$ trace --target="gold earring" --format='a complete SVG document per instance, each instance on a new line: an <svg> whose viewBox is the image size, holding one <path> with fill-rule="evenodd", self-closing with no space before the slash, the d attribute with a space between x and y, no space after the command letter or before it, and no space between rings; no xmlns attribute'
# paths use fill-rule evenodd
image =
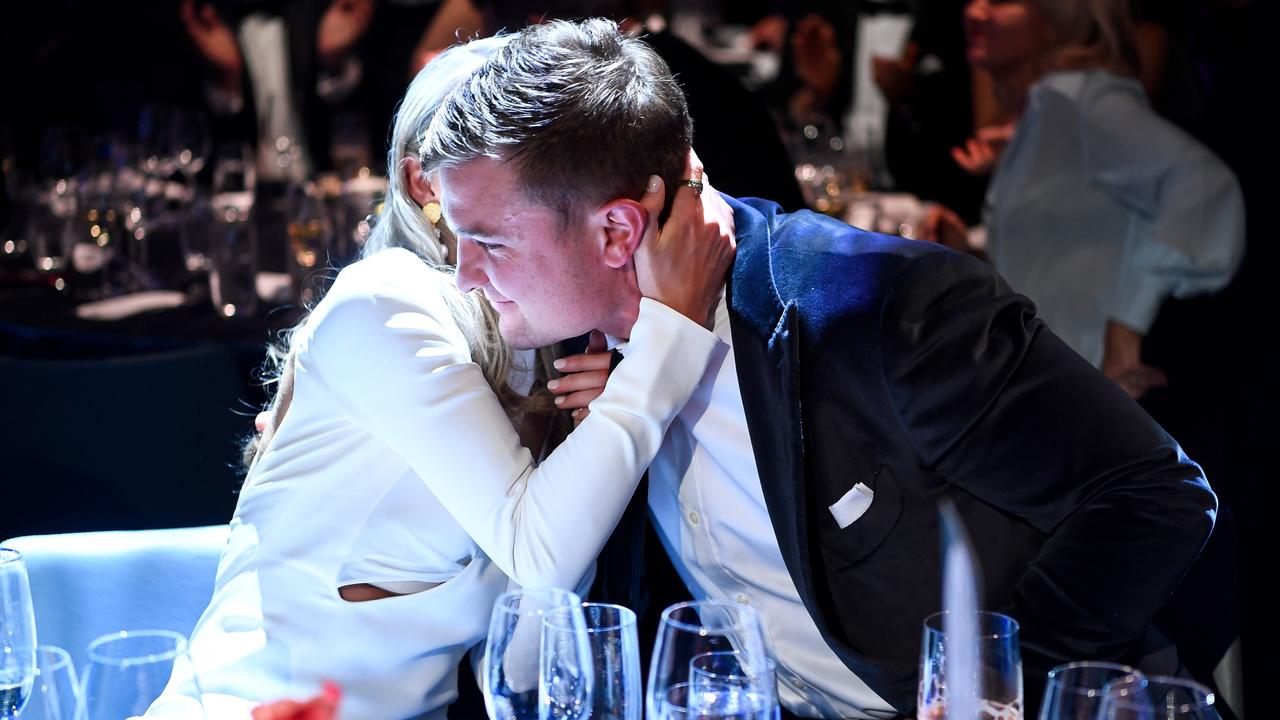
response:
<svg viewBox="0 0 1280 720"><path fill-rule="evenodd" d="M441 218L442 212L440 203L432 201L425 204L422 209L423 214L431 225L435 226Z"/></svg>

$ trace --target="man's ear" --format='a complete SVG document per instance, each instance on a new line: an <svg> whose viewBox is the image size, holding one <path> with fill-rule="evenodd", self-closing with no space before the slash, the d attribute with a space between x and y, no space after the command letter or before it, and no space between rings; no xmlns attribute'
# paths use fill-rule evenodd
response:
<svg viewBox="0 0 1280 720"><path fill-rule="evenodd" d="M402 179L410 197L412 197L419 207L423 206L430 202L439 202L439 198L431 182L422 171L422 167L417 158L407 157L402 162Z"/></svg>
<svg viewBox="0 0 1280 720"><path fill-rule="evenodd" d="M636 200L621 198L606 203L599 208L593 218L593 224L602 237L603 243L603 251L602 256L606 265L613 268L621 268L628 265L645 234L650 219L648 211Z"/></svg>

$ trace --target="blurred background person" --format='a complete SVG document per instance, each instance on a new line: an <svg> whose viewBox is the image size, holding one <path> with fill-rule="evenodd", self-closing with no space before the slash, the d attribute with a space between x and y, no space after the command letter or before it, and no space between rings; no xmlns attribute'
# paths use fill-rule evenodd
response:
<svg viewBox="0 0 1280 720"><path fill-rule="evenodd" d="M618 21L626 32L640 36L669 65L687 97L698 149L718 189L731 195L770 198L790 212L805 207L788 153L767 110L731 73L704 57L700 52L668 29L664 20L645 25L645 21L664 9L660 4L636 0L445 0L414 52L414 62L423 62L460 37L491 34L501 29L516 30L545 20L605 17Z"/></svg>
<svg viewBox="0 0 1280 720"><path fill-rule="evenodd" d="M991 74L996 99L1017 125L1001 155L997 142L978 138L956 157L973 160L976 145L995 166L984 214L987 237L985 253L1014 288L1035 300L1041 315L1066 342L1135 397L1166 382L1162 372L1141 363L1142 340L1166 296L1186 297L1222 289L1232 278L1244 251L1244 207L1236 178L1214 154L1150 109L1137 75L1139 60L1126 4L1121 0L970 0L965 15L969 60ZM925 236L966 251L979 250L969 239L966 225L954 212L935 208L924 227Z"/></svg>
<svg viewBox="0 0 1280 720"><path fill-rule="evenodd" d="M223 0L217 3L182 0L178 10L188 37L207 65L206 94L213 114L234 120L223 124L231 134L255 147L258 176L266 181L301 180L331 165L330 146L335 108L351 97L363 79L364 68L357 50L373 19L375 0L326 0L280 3L257 0Z"/></svg>

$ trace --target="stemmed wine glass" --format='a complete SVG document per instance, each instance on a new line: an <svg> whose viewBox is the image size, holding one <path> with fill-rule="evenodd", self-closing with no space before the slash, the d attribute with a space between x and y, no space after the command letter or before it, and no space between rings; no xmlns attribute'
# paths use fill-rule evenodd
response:
<svg viewBox="0 0 1280 720"><path fill-rule="evenodd" d="M776 674L772 660L767 660L764 666L753 666L750 658L743 653L735 651L717 651L696 655L690 661L690 674L688 708L696 717L713 719L741 718L745 720L773 720L780 714L776 686Z"/></svg>
<svg viewBox="0 0 1280 720"><path fill-rule="evenodd" d="M1074 662L1054 667L1049 673L1038 720L1095 720L1098 716L1105 690L1111 683L1123 680L1131 676L1141 677L1141 673L1126 665L1103 662Z"/></svg>
<svg viewBox="0 0 1280 720"><path fill-rule="evenodd" d="M1112 682L1104 690L1097 718L1101 720L1219 720L1219 716L1214 707L1215 695L1208 687L1187 679L1163 676L1145 676L1133 674Z"/></svg>
<svg viewBox="0 0 1280 720"><path fill-rule="evenodd" d="M739 653L740 661L755 673L769 667L761 622L755 610L746 605L714 600L704 600L673 605L663 612L652 658L646 694L647 716L663 720L691 715L690 699L691 663L698 655L723 651Z"/></svg>
<svg viewBox="0 0 1280 720"><path fill-rule="evenodd" d="M498 597L492 612L481 684L488 714L492 720L521 720L588 717L590 711L592 675L591 658L581 600L575 593L559 589L509 591ZM543 619L557 612L555 625L568 631L545 635Z"/></svg>
<svg viewBox="0 0 1280 720"><path fill-rule="evenodd" d="M101 636L88 645L88 664L84 672L82 720L121 720L143 715L167 685L175 662L187 652L187 639L180 634L165 630L130 630Z"/></svg>
<svg viewBox="0 0 1280 720"><path fill-rule="evenodd" d="M79 687L72 658L67 651L59 647L48 645L37 646L37 667L36 680L28 703L21 716L22 720L78 720L76 715L80 701Z"/></svg>
<svg viewBox="0 0 1280 720"><path fill-rule="evenodd" d="M14 550L0 547L0 720L12 720L22 712L32 691L36 675L36 629L27 570L21 554Z"/></svg>

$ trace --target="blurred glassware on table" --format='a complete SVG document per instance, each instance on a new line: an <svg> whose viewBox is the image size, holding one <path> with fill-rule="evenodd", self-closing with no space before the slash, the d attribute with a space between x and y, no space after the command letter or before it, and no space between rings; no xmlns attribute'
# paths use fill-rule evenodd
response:
<svg viewBox="0 0 1280 720"><path fill-rule="evenodd" d="M1018 623L1009 617L995 612L979 611L978 617L975 677L971 679L976 696L969 701L983 720L1021 720L1024 705L1022 667ZM943 627L945 613L935 613L924 620L917 712L921 720L947 717L949 657L957 655L958 649L949 647Z"/></svg>
<svg viewBox="0 0 1280 720"><path fill-rule="evenodd" d="M678 686L688 687L691 680L691 661L698 655L723 651L738 652L750 668L767 668L769 660L764 641L762 624L757 612L749 606L716 600L703 600L676 604L666 609L662 614L651 662L646 693L648 717L665 718L673 712L667 707L673 703L673 692L679 694ZM686 692L681 700L686 703L689 699ZM691 709L685 704L672 707Z"/></svg>
<svg viewBox="0 0 1280 720"><path fill-rule="evenodd" d="M581 599L574 593L559 589L509 591L500 596L493 607L486 645L481 687L489 717L495 720L523 720L585 717L590 713L592 670ZM543 620L554 611L566 613L561 623L572 630L545 636ZM550 639L555 645L544 645Z"/></svg>
<svg viewBox="0 0 1280 720"><path fill-rule="evenodd" d="M36 678L29 701L21 716L22 720L78 720L77 713L80 703L80 690L73 662L69 653L62 648L49 645L37 646L36 657Z"/></svg>
<svg viewBox="0 0 1280 720"><path fill-rule="evenodd" d="M123 720L143 715L168 683L175 661L187 653L187 640L181 634L165 630L146 629L121 631L97 638L88 645L88 664L84 671L82 690L83 710L80 720Z"/></svg>
<svg viewBox="0 0 1280 720"><path fill-rule="evenodd" d="M336 266L333 261L337 243L330 201L317 182L308 182L290 188L289 205L289 219L287 228L289 244L288 265L298 300L306 306L318 300L325 284L326 273L336 274Z"/></svg>
<svg viewBox="0 0 1280 720"><path fill-rule="evenodd" d="M209 292L216 312L225 317L254 314L258 301L255 282L258 266L257 228L251 220L255 204L256 173L252 152L245 144L227 144L219 147L215 155L212 191L210 202L213 220L210 238Z"/></svg>
<svg viewBox="0 0 1280 720"><path fill-rule="evenodd" d="M1220 720L1220 716L1214 708L1215 695L1208 687L1187 679L1162 676L1145 676L1133 674L1111 682L1105 687L1097 716L1098 720Z"/></svg>
<svg viewBox="0 0 1280 720"><path fill-rule="evenodd" d="M34 686L36 674L36 628L27 569L22 555L15 550L0 547L0 720L11 720L21 715Z"/></svg>
<svg viewBox="0 0 1280 720"><path fill-rule="evenodd" d="M1048 674L1048 679L1038 720L1093 720L1098 717L1104 693L1109 684L1134 676L1141 677L1141 673L1126 665L1103 662L1074 662L1054 667Z"/></svg>
<svg viewBox="0 0 1280 720"><path fill-rule="evenodd" d="M808 206L818 212L838 218L843 217L851 195L867 191L869 177L859 168L855 155L846 152L845 141L829 117L815 114L796 132L788 137L789 152L796 165L795 175Z"/></svg>

